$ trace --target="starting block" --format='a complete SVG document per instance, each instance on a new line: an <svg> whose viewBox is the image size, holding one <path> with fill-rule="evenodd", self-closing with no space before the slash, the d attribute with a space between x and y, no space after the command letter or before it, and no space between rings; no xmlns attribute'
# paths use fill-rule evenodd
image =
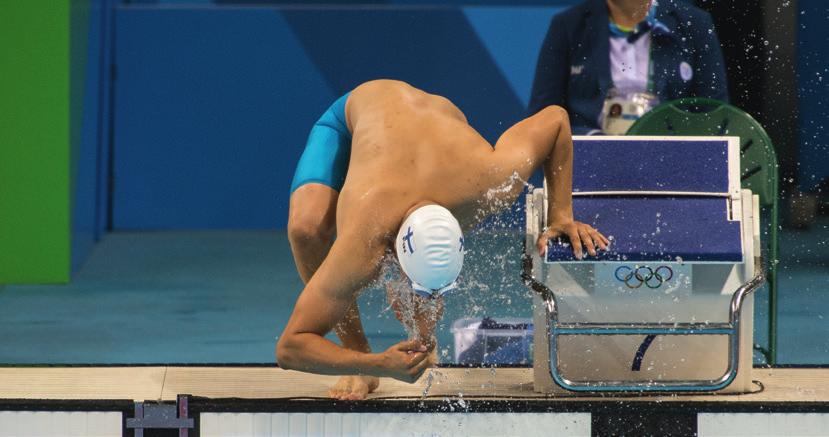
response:
<svg viewBox="0 0 829 437"><path fill-rule="evenodd" d="M757 197L740 188L739 139L734 137L574 137L573 205L575 218L596 228L612 241L608 251L577 261L566 241L550 241L544 259L537 253L535 242L546 223L547 207L546 186L528 193L523 279L534 293L534 385L537 392L552 392L557 386L573 391L711 391L746 392L750 390L753 346L753 293L764 281L759 242L759 205Z"/></svg>

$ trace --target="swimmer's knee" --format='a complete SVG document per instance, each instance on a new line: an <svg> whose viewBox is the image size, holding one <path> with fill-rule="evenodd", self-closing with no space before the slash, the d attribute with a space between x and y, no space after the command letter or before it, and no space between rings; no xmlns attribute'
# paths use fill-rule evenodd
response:
<svg viewBox="0 0 829 437"><path fill-rule="evenodd" d="M306 216L293 218L288 222L288 237L292 245L300 244L303 245L327 245L331 243L334 235L334 231L333 226L315 217Z"/></svg>

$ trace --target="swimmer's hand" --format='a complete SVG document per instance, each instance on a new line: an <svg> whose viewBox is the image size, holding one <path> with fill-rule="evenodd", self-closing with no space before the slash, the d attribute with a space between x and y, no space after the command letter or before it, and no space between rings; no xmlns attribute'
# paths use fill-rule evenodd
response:
<svg viewBox="0 0 829 437"><path fill-rule="evenodd" d="M597 255L596 249L606 250L610 242L607 238L594 228L584 223L573 220L565 222L557 222L551 223L539 237L537 241L537 246L539 253L543 258L547 249L548 240L552 238L563 237L567 237L570 241L576 259L582 259L584 248L592 257Z"/></svg>
<svg viewBox="0 0 829 437"><path fill-rule="evenodd" d="M408 340L399 343L391 347L379 355L380 359L381 374L404 382L411 383L415 382L430 365L431 361L426 358L428 358L427 347L416 340Z"/></svg>

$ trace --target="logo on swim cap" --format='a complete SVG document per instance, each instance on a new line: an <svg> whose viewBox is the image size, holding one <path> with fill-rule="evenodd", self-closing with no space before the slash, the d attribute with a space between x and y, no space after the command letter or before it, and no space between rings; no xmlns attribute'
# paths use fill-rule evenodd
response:
<svg viewBox="0 0 829 437"><path fill-rule="evenodd" d="M462 267L464 254L464 242L459 223L447 208L436 205L427 205L417 209L408 216L400 228L395 245L397 257L402 269L411 280L413 289L421 295L430 296L440 295L453 288Z"/></svg>
<svg viewBox="0 0 829 437"><path fill-rule="evenodd" d="M413 236L413 233L410 226L408 229L406 235L404 235L403 240L403 250L405 254L408 245L408 249L409 253L414 253L414 249L412 245L412 241L411 240Z"/></svg>

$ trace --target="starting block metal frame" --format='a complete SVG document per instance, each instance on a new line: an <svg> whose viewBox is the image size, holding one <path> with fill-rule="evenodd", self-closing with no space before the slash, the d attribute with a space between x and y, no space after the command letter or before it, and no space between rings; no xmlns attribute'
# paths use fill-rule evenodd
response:
<svg viewBox="0 0 829 437"><path fill-rule="evenodd" d="M730 319L728 323L688 323L666 324L632 323L573 323L567 324L559 323L555 295L546 285L535 280L531 273L532 258L526 255L526 244L522 277L530 288L541 295L544 302L549 330L548 338L551 357L558 357L557 348L558 337L564 335L727 335L729 339L729 348L728 367L726 373L714 380L683 381L677 380L642 382L621 380L613 381L599 380L575 382L563 376L557 360L555 366L550 366L553 380L563 388L573 391L699 391L704 392L721 390L728 386L736 377L740 362L740 328L742 304L746 296L761 286L765 282L761 261L757 260L755 265L760 266L754 278L735 292L730 305Z"/></svg>
<svg viewBox="0 0 829 437"><path fill-rule="evenodd" d="M574 208L579 220L590 223L589 217L580 217L577 206L580 198L623 200L613 205L624 205L627 200L668 196L679 205L693 198L722 199L727 220L718 219L728 235L715 235L719 241L713 242L711 250L700 243L701 249L665 246L672 244L682 245L669 237L659 245L659 250L651 250L653 234L628 235L628 240L643 239L627 245L617 237L609 251L591 263L614 266L656 262L670 263L678 252L690 259L679 263L729 270L728 282L723 284L722 295L731 294L726 321L607 321L561 320L561 298L557 295L557 284L536 274L546 266L554 266L562 270L578 269L592 261L575 261L566 244L551 241L544 261L535 251L535 240L545 225L547 208L546 188L533 190L527 197L527 234L525 238L522 279L534 293L535 345L535 385L537 391L551 391L550 381L567 390L579 392L708 392L722 390L734 382L740 372L744 375L750 370L753 327L753 292L763 285L764 277L759 240L759 205L757 197L739 187L739 144L736 138L618 137L574 137ZM614 336L646 336L635 356L641 362L644 352L656 336L727 336L727 355L724 372L717 377L677 378L665 375L657 379L610 378L590 377L571 378L566 375L567 363L578 361L580 357L566 356L558 344L562 339L575 336L605 337L610 339ZM697 185L687 173L677 177L661 169L651 172L647 166L640 166L621 173L604 168L595 161L608 157L610 143L616 145L620 154L640 153L644 147L652 147L656 160L664 162L664 155L685 153L690 161L699 158L697 165L686 162L684 171L706 179ZM727 288L736 278L743 278L737 288ZM742 392L751 379L743 376L742 381ZM656 181L641 181L654 172ZM746 301L750 304L747 318L743 314ZM695 145L705 150L696 158ZM667 229L679 234L682 230L675 227ZM712 165L712 161L720 160L719 165ZM733 240L729 250L727 240ZM624 149L633 144L632 150Z"/></svg>

